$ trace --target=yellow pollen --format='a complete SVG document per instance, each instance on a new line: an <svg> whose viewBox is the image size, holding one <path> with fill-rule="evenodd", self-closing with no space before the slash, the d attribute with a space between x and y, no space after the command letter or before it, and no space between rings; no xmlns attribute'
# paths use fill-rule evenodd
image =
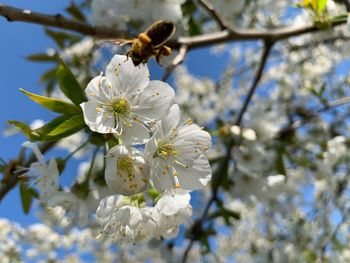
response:
<svg viewBox="0 0 350 263"><path fill-rule="evenodd" d="M134 176L132 172L133 168L133 164L132 159L131 157L123 157L125 158L120 158L117 163L117 171L118 169L117 175L121 176L123 175L119 172L122 171L126 171L127 175L127 177L130 181L132 180ZM126 179L125 180L126 182Z"/></svg>
<svg viewBox="0 0 350 263"><path fill-rule="evenodd" d="M124 115L130 111L130 107L128 102L124 99L118 99L120 100L110 102L111 105L113 109L113 112L116 114Z"/></svg>
<svg viewBox="0 0 350 263"><path fill-rule="evenodd" d="M185 122L187 125L191 125L193 123L191 119L189 119Z"/></svg>
<svg viewBox="0 0 350 263"><path fill-rule="evenodd" d="M158 147L153 157L161 157L166 158L171 156L175 156L178 155L178 150L174 148L172 143L170 143L158 142Z"/></svg>

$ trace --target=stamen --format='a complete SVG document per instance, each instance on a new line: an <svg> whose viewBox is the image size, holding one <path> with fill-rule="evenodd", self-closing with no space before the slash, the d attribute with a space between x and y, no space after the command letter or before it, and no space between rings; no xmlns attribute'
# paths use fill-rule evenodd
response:
<svg viewBox="0 0 350 263"><path fill-rule="evenodd" d="M178 179L176 170L172 167L172 173L174 181L174 187L177 189L181 188L180 185L180 183Z"/></svg>

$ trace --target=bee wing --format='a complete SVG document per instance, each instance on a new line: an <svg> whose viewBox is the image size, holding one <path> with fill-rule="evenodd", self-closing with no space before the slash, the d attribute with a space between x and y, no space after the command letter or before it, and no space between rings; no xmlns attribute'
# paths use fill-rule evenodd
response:
<svg viewBox="0 0 350 263"><path fill-rule="evenodd" d="M172 21L168 20L158 20L150 26L149 26L147 30L145 31L146 35L150 37L155 48L161 47L163 45L174 35L176 29L174 24Z"/></svg>
<svg viewBox="0 0 350 263"><path fill-rule="evenodd" d="M122 46L129 44L132 44L132 40L122 39L107 39L103 40L100 40L96 42L98 46L101 46L105 44L110 44Z"/></svg>
<svg viewBox="0 0 350 263"><path fill-rule="evenodd" d="M155 49L162 47L165 43L169 41L169 39L173 36L171 35L164 40L164 41L159 44L154 46L154 48L157 48Z"/></svg>
<svg viewBox="0 0 350 263"><path fill-rule="evenodd" d="M133 40L121 39L118 39L114 40L115 44L120 45L118 46L123 46L128 44L132 44Z"/></svg>

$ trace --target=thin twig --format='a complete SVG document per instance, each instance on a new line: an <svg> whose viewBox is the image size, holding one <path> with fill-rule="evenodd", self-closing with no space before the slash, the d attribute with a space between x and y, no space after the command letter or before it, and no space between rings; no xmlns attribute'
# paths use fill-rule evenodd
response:
<svg viewBox="0 0 350 263"><path fill-rule="evenodd" d="M247 96L239 113L235 122L235 125L239 126L251 100L254 93L262 76L263 71L268 57L271 49L274 43L275 42L265 42L263 54L255 77L252 85L248 92Z"/></svg>
<svg viewBox="0 0 350 263"><path fill-rule="evenodd" d="M227 171L231 158L231 151L234 146L234 141L230 141L227 146L225 156L220 164L220 165L213 176L214 184L213 182L212 194L205 207L202 216L194 224L192 230L192 235L188 245L184 252L182 263L186 263L189 253L194 245L195 239L202 231L204 223L208 215L210 208L214 204L218 197L218 191L222 181L226 175ZM252 98L260 81L269 55L274 42L265 42L264 49L260 63L251 86L248 92L248 94L242 107L234 124L239 126L247 109Z"/></svg>
<svg viewBox="0 0 350 263"><path fill-rule="evenodd" d="M171 74L179 64L180 64L184 61L187 51L187 46L184 45L180 47L178 55L175 57L170 66L167 67L164 74L162 78L162 82L163 80L164 82L169 78Z"/></svg>
<svg viewBox="0 0 350 263"><path fill-rule="evenodd" d="M209 1L205 0L198 0L199 5L201 5L212 17L216 22L217 23L221 30L228 29L230 29L229 28L216 11L214 7Z"/></svg>
<svg viewBox="0 0 350 263"><path fill-rule="evenodd" d="M330 102L321 108L315 110L311 110L311 111L307 113L303 119L295 121L283 128L278 132L275 138L282 138L299 128L303 125L313 120L318 117L319 117L319 113L321 113L333 108L337 107L350 103L350 96L348 97L344 97Z"/></svg>
<svg viewBox="0 0 350 263"><path fill-rule="evenodd" d="M64 159L65 163L66 162L79 151L86 146L89 142L89 140L86 140L85 142L78 147L73 151L67 155Z"/></svg>

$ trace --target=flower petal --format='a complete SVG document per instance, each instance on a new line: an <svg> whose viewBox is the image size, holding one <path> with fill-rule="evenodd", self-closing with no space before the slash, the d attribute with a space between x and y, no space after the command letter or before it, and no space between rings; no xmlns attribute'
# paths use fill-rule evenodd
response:
<svg viewBox="0 0 350 263"><path fill-rule="evenodd" d="M149 81L149 73L148 69L146 65L142 64L137 67L134 66L131 59L129 59L125 56L119 55L115 55L110 62L107 67L106 72L106 76L107 80L112 86L113 90L122 92L122 94L128 94L128 96L135 95L144 89L148 85Z"/></svg>
<svg viewBox="0 0 350 263"><path fill-rule="evenodd" d="M155 188L159 191L161 192L167 189L171 189L174 188L174 181L172 177L173 176L170 172L166 172L166 166L170 164L167 162L160 158L157 158L157 159L153 161L153 165L151 171L151 178Z"/></svg>
<svg viewBox="0 0 350 263"><path fill-rule="evenodd" d="M175 163L174 166L178 174L179 183L181 188L187 190L193 190L200 189L204 188L211 179L212 173L210 165L208 160L203 153L200 157L194 160L193 165L187 168Z"/></svg>
<svg viewBox="0 0 350 263"><path fill-rule="evenodd" d="M138 95L133 102L130 102L134 105L131 110L142 120L159 120L168 113L171 106L174 102L175 95L174 91L167 83L155 80L150 82L143 92Z"/></svg>
<svg viewBox="0 0 350 263"><path fill-rule="evenodd" d="M120 195L111 195L113 196L108 196L102 199L97 209L96 214L98 217L103 218L107 217L108 215L114 211L115 211L122 205L123 199L124 197Z"/></svg>
<svg viewBox="0 0 350 263"><path fill-rule="evenodd" d="M91 100L101 102L108 102L110 99L111 91L111 87L109 83L107 82L106 78L100 75L91 80L88 84L85 90L85 92L89 101Z"/></svg>
<svg viewBox="0 0 350 263"><path fill-rule="evenodd" d="M98 105L95 101L89 100L89 101L81 103L80 105L83 111L84 119L85 122L93 132L94 131L101 133L112 133L115 129L115 124L114 119L108 116L104 113L97 111Z"/></svg>
<svg viewBox="0 0 350 263"><path fill-rule="evenodd" d="M149 175L149 168L146 164L144 160L140 155L140 152L134 150L132 156L132 151L123 145L117 145L111 149L107 155L106 164L105 174L105 178L107 186L118 194L128 196L143 192L147 188Z"/></svg>
<svg viewBox="0 0 350 263"><path fill-rule="evenodd" d="M168 114L162 119L160 123L164 138L165 137L167 137L172 131L172 130L178 126L180 119L180 110L178 105L177 104L173 104L175 105L172 105Z"/></svg>
<svg viewBox="0 0 350 263"><path fill-rule="evenodd" d="M142 144L146 143L149 139L150 138L150 134L147 128L141 124L135 121L132 123L132 127L126 126L128 125L123 125L123 131L120 137L121 140L122 138L123 144L129 145L132 144Z"/></svg>

